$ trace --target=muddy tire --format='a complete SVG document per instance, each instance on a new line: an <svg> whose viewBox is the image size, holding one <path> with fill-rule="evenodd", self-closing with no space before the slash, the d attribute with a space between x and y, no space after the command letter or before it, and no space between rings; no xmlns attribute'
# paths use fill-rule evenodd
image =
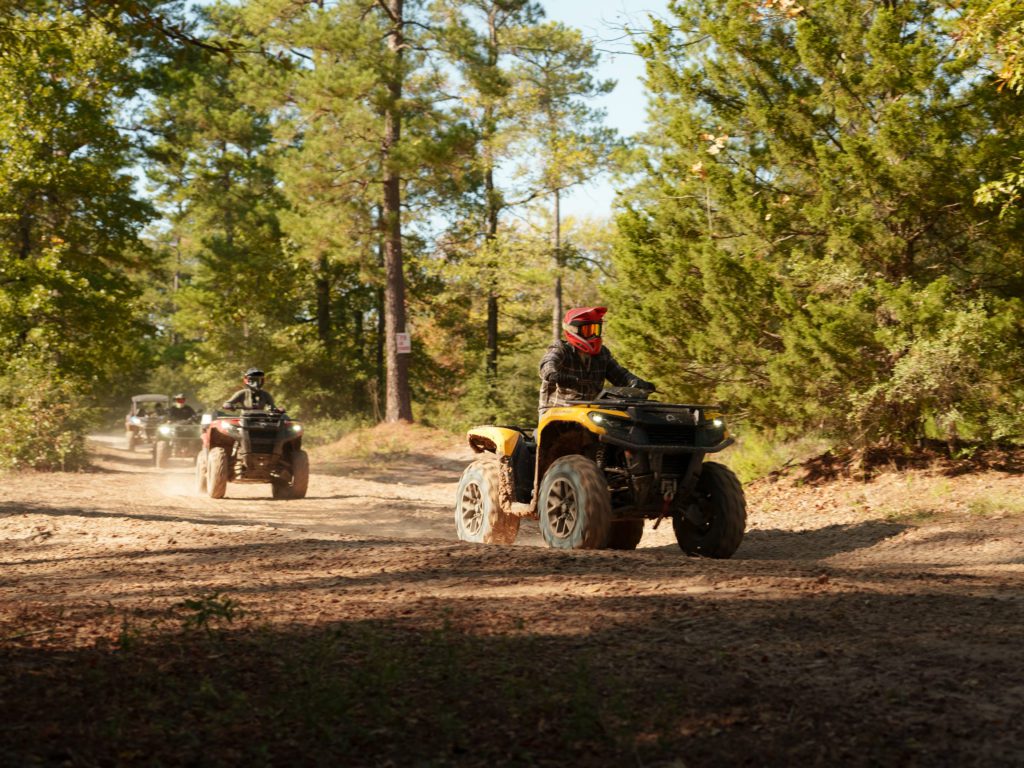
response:
<svg viewBox="0 0 1024 768"><path fill-rule="evenodd" d="M458 538L463 541L488 544L513 544L519 531L520 518L503 510L500 501L500 469L497 457L492 455L472 462L464 471L458 487L455 510L455 522Z"/></svg>
<svg viewBox="0 0 1024 768"><path fill-rule="evenodd" d="M644 520L618 520L611 523L607 546L609 549L626 550L635 550L641 539L644 531Z"/></svg>
<svg viewBox="0 0 1024 768"><path fill-rule="evenodd" d="M291 459L292 467L292 479L289 484L276 482L272 484L272 494L274 499L300 499L305 497L308 489L310 466L307 452L301 450L293 451Z"/></svg>
<svg viewBox="0 0 1024 768"><path fill-rule="evenodd" d="M216 447L209 450L207 466L207 492L210 497L216 499L224 498L228 481L228 456L226 450L221 447Z"/></svg>
<svg viewBox="0 0 1024 768"><path fill-rule="evenodd" d="M540 486L538 506L540 533L549 547L567 549L598 549L607 547L611 525L611 503L606 481L602 472L592 460L580 455L568 455L553 462L545 474Z"/></svg>
<svg viewBox="0 0 1024 768"><path fill-rule="evenodd" d="M168 464L170 445L164 441L158 441L154 448L154 465L159 468L166 468Z"/></svg>
<svg viewBox="0 0 1024 768"><path fill-rule="evenodd" d="M205 494L207 491L208 456L205 449L199 452L196 456L195 463L195 489L198 494Z"/></svg>
<svg viewBox="0 0 1024 768"><path fill-rule="evenodd" d="M723 465L713 462L704 462L694 495L705 522L699 526L679 513L673 517L673 526L677 541L681 549L688 554L722 559L731 557L740 545L745 531L746 513L745 497L741 485L733 472Z"/></svg>

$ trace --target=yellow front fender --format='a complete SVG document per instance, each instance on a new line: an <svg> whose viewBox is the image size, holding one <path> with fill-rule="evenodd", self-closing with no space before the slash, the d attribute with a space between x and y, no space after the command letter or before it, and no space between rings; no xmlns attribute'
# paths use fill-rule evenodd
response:
<svg viewBox="0 0 1024 768"><path fill-rule="evenodd" d="M470 429L467 434L469 445L475 452L480 453L489 451L495 453L499 456L510 456L522 436L518 431L505 427L481 426Z"/></svg>

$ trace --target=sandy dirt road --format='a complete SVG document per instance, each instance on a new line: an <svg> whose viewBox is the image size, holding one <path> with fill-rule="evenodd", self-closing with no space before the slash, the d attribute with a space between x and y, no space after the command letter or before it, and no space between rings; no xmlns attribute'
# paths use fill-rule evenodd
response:
<svg viewBox="0 0 1024 768"><path fill-rule="evenodd" d="M459 447L357 459L315 451L307 499L274 502L265 486L229 485L228 498L215 501L193 492L192 468L182 461L161 472L114 442L96 440L96 470L68 475L19 474L0 477L0 635L21 653L104 647L124 631L126 617L156 616L187 597L215 592L235 597L247 612L239 626L316 627L382 621L420 638L445 627L486 654L519 642L540 664L525 676L539 685L563 685L555 659L582 657L595 697L601 748L576 755L537 746L521 764L756 765L1021 765L1024 756L1024 477L992 471L952 478L929 472L883 474L868 483L846 480L815 486L798 478L750 486L748 535L733 560L713 561L685 557L675 545L670 525L647 531L637 552L554 552L543 547L534 522L526 522L514 547L481 547L455 541L452 517L456 482L471 453ZM448 763L447 757L370 752L362 764ZM0 716L7 716L30 676L0 678ZM473 708L496 693L483 681L452 706ZM542 718L522 725L537 741L560 727ZM624 713L644 712L645 727L615 730ZM474 763L463 744L453 764Z"/></svg>

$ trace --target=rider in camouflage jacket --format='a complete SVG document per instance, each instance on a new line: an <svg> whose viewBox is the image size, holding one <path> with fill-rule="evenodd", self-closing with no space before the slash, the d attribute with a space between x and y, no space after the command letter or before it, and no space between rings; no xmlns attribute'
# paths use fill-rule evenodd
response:
<svg viewBox="0 0 1024 768"><path fill-rule="evenodd" d="M551 343L540 364L541 381L539 406L541 410L575 400L591 400L601 391L606 380L617 386L635 387L653 391L655 387L630 372L616 361L607 347L601 344L602 319L607 309L603 307L572 308L566 313L563 323L566 339Z"/></svg>

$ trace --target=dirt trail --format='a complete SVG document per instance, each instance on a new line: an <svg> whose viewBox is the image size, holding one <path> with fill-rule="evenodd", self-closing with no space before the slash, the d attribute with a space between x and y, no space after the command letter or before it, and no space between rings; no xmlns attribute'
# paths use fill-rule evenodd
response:
<svg viewBox="0 0 1024 768"><path fill-rule="evenodd" d="M159 615L184 598L212 591L232 595L247 609L243 626L318 627L381 620L420 634L443 627L484 648L497 639L531 645L538 659L584 653L596 681L620 680L615 706L646 714L647 727L622 738L603 702L599 738L614 744L616 759L579 759L578 764L612 764L624 756L636 764L869 765L1024 765L1024 476L989 471L953 478L927 471L883 474L870 482L844 480L818 486L792 478L748 487L749 531L735 558L724 562L687 558L675 546L670 524L648 528L637 552L555 552L542 547L535 523L526 522L513 547L480 547L456 542L452 517L456 482L471 453L458 447L359 460L314 450L309 494L304 500L273 501L266 486L229 485L227 498L216 501L194 493L191 467L178 460L162 472L115 442L96 440L94 472L0 475L0 635L22 649L93 648L122 634L126 616ZM22 691L27 679L0 676L0 698ZM461 693L460 706L474 707L493 690ZM524 764L560 764L557 756L533 751ZM382 752L364 764L412 764ZM527 726L538 734L555 727L544 718Z"/></svg>

